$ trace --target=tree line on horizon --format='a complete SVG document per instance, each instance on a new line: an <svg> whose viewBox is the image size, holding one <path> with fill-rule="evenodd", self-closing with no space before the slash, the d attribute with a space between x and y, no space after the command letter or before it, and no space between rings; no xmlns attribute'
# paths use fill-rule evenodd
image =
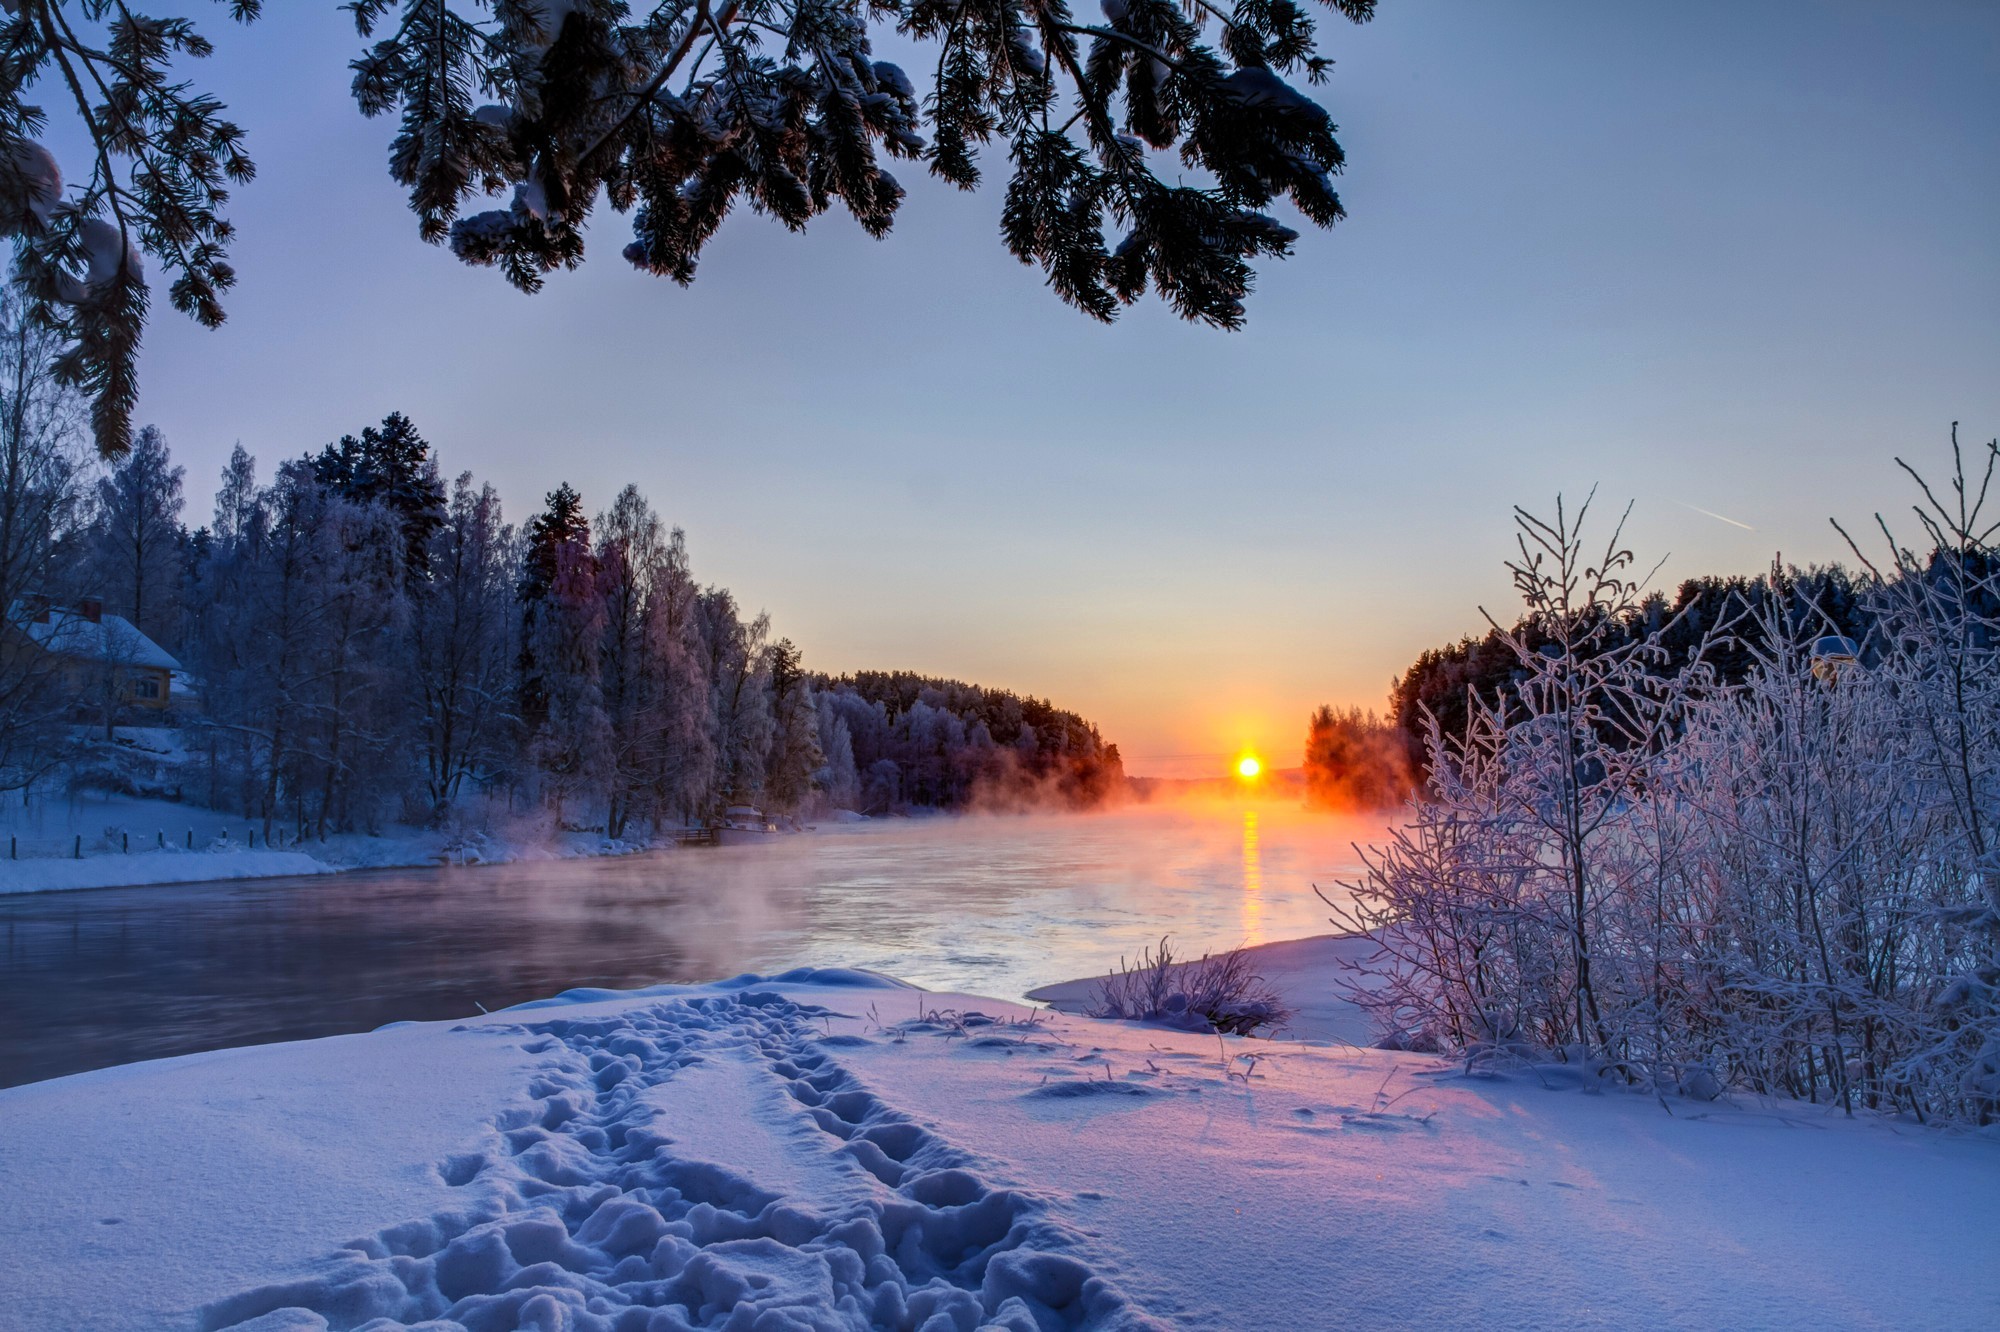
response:
<svg viewBox="0 0 2000 1332"><path fill-rule="evenodd" d="M1392 683L1385 711L1322 706L1309 718L1304 763L1308 801L1326 809L1393 809L1423 795L1430 770L1425 735L1433 721L1445 735L1463 735L1476 710L1503 706L1533 674L1519 660L1516 643L1538 651L1551 643L1547 627L1525 614L1510 624L1423 651ZM1849 641L1864 661L1880 657L1881 615L1864 578L1838 563L1803 567L1779 565L1756 575L1703 575L1682 580L1671 594L1650 590L1616 613L1605 612L1605 641L1626 647L1652 641L1649 670L1666 679L1698 659L1724 685L1741 685L1768 652L1773 623L1792 633Z"/></svg>
<svg viewBox="0 0 2000 1332"><path fill-rule="evenodd" d="M831 677L806 670L801 650L723 588L694 578L684 537L630 484L593 518L572 486L559 484L524 525L508 523L497 491L465 471L446 481L431 446L403 414L277 465L266 477L240 444L224 467L208 523L184 524L186 478L161 432L148 426L115 464L90 460L77 399L49 374L54 342L8 306L0 315L0 790L59 780L116 783L116 726L144 721L112 683L117 661L94 677L58 670L19 633L31 606L99 600L181 661L187 702L167 715L196 761L182 767L182 795L301 835L463 822L498 800L511 812L543 810L554 825L631 838L706 819L736 803L785 814L1097 804L1123 785L1119 754L1088 721L1041 698L895 671Z"/></svg>

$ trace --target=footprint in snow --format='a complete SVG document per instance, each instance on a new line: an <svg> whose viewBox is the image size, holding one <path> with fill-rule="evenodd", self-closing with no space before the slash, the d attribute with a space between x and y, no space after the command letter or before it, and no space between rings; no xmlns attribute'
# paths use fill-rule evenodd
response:
<svg viewBox="0 0 2000 1332"><path fill-rule="evenodd" d="M549 1058L528 1086L533 1104L500 1111L483 1148L446 1158L437 1173L467 1194L455 1207L362 1238L325 1261L314 1275L222 1297L201 1311L203 1332L319 1332L332 1327L388 1332L420 1326L427 1332L558 1326L581 1332L671 1332L773 1325L835 1330L974 1326L1023 1332L1165 1332L1083 1261L1084 1238L1034 1195L988 1184L984 1164L867 1090L833 1055L856 1039L830 1038L815 1026L824 1013L771 992L680 997L608 1017L549 1021L522 1028ZM823 1151L853 1183L835 1196L787 1196L762 1189L723 1165L678 1157L645 1093L708 1056L777 1082L794 1108L785 1124L743 1124L744 1132L769 1131L783 1150ZM1064 1081L1034 1091L1048 1098L1146 1096L1151 1090L1128 1082Z"/></svg>

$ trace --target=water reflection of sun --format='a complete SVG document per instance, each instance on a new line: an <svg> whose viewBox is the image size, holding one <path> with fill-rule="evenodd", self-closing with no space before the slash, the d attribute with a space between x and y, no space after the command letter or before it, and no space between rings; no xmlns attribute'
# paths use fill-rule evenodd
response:
<svg viewBox="0 0 2000 1332"><path fill-rule="evenodd" d="M1258 942L1262 939L1261 924L1264 911L1260 836L1257 810L1245 809L1242 831L1242 927L1245 942Z"/></svg>

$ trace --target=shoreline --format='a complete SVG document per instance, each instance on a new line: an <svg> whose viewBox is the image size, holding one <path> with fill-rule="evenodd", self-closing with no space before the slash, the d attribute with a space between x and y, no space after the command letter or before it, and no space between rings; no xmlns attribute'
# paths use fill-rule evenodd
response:
<svg viewBox="0 0 2000 1332"><path fill-rule="evenodd" d="M547 861L614 858L673 850L672 844L617 843L558 850L536 845L511 846L497 854L491 846L473 859L454 859L447 848L391 850L357 859L325 858L294 849L270 850L261 849L151 850L129 855L109 851L80 858L36 857L0 861L0 898L51 892L175 886L264 879L329 876L368 870L469 868ZM410 839L379 839L408 847Z"/></svg>

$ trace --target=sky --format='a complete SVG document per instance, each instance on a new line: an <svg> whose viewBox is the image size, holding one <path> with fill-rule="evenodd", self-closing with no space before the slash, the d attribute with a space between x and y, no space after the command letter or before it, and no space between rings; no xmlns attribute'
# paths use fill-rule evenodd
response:
<svg viewBox="0 0 2000 1332"><path fill-rule="evenodd" d="M909 196L890 238L874 242L841 213L796 236L744 209L725 223L688 290L625 265L626 219L600 211L586 264L532 298L424 243L384 165L392 123L361 119L347 89L357 37L331 0L289 0L245 30L212 5L189 5L219 48L194 74L233 108L261 172L232 202L239 280L224 329L205 332L158 303L141 365L140 420L160 425L189 474L190 520L204 520L224 458L239 441L269 467L400 410L434 443L447 475L467 468L498 486L518 522L565 480L598 510L629 480L687 533L697 576L766 611L816 669L906 668L1044 695L1097 721L1139 775L1211 774L1247 747L1281 768L1297 762L1308 711L1321 702L1375 706L1417 652L1509 617L1510 510L1596 490L1606 515L1635 502L1627 536L1661 581L1840 556L1830 523L1906 508L1893 456L1938 470L1955 420L1969 443L2000 434L2000 8L1979 2L1612 5L1384 0L1373 24L1321 21L1334 78L1313 92L1340 127L1348 220L1263 267L1242 333L1187 326L1150 301L1105 328L1062 305L998 240L1004 149L987 153L988 187L962 194L897 163Z"/></svg>

